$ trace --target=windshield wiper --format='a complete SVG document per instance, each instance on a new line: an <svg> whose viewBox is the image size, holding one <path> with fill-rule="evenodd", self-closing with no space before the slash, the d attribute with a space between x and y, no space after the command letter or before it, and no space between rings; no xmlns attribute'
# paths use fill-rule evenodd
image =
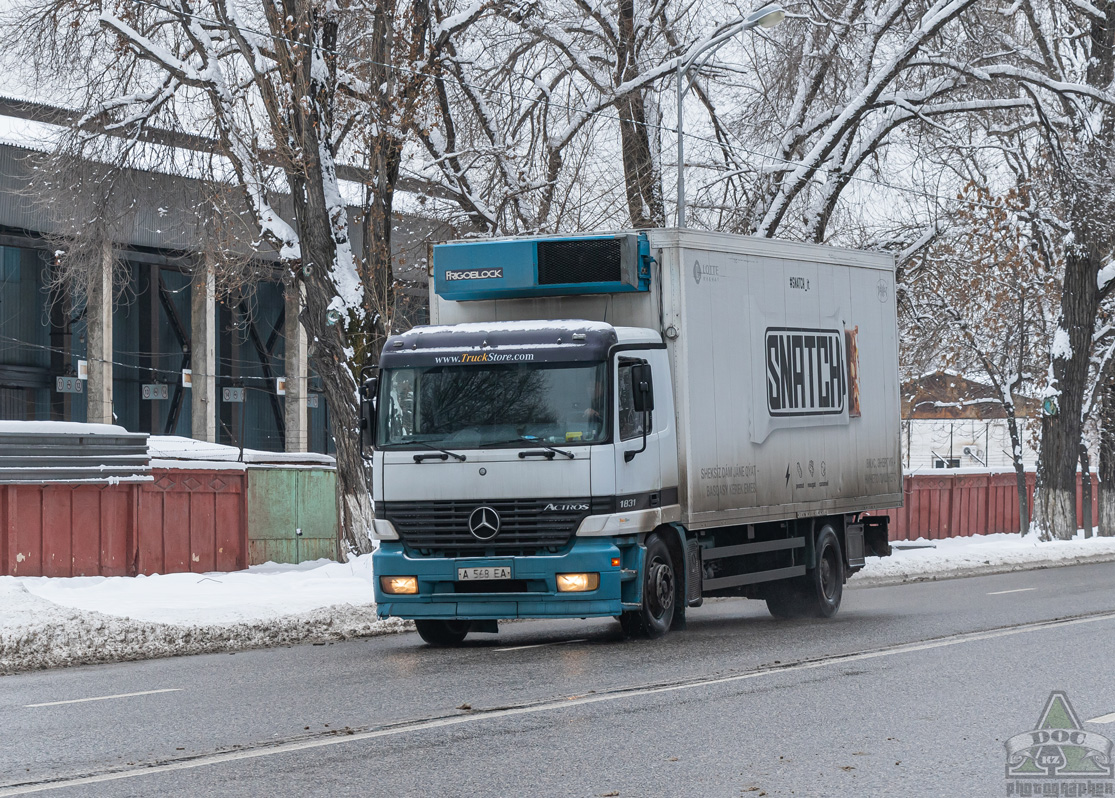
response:
<svg viewBox="0 0 1115 798"><path fill-rule="evenodd" d="M440 454L426 453L413 455L414 462L420 463L428 459L437 459L445 461L451 457L461 462L466 461L466 456L449 450L438 447L425 444L428 448L431 448Z"/></svg>
<svg viewBox="0 0 1115 798"><path fill-rule="evenodd" d="M414 462L420 463L427 459L437 459L445 461L451 457L462 462L467 460L465 455L457 453L437 447L429 447L441 453L437 454L430 453L416 454L413 457Z"/></svg>
<svg viewBox="0 0 1115 798"><path fill-rule="evenodd" d="M438 459L443 461L447 460L451 457L462 462L466 460L466 456L443 448L431 445L424 441L418 440L413 437L405 437L386 445L379 447L385 450L391 449L400 446L416 444L424 448L431 449L440 454L426 453L413 455L414 462L419 463L427 459Z"/></svg>
<svg viewBox="0 0 1115 798"><path fill-rule="evenodd" d="M481 444L480 448L486 448L505 445L522 442L537 446L556 454L561 454L571 459L575 459L575 454L571 452L553 447L543 443L538 438L531 436L518 436L512 439L499 441L491 441Z"/></svg>
<svg viewBox="0 0 1115 798"><path fill-rule="evenodd" d="M532 436L519 436L516 440L537 446L552 453L550 460L554 454L560 454L571 459L575 459L575 454L569 451L556 448L541 442L541 440ZM528 455L524 452L520 452L519 456L521 459Z"/></svg>

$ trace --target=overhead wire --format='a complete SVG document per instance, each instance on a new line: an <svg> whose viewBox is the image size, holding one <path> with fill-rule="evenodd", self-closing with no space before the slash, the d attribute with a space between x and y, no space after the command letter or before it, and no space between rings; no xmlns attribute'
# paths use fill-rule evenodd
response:
<svg viewBox="0 0 1115 798"><path fill-rule="evenodd" d="M64 356L103 364L144 373L166 375L177 378L181 376L183 370L156 366L140 366L127 361L85 355L63 348L29 342L10 336L0 334L0 350L11 345L25 350L50 352ZM237 375L201 372L191 369L191 375L195 377L213 378L224 381L233 381L232 387L242 387L270 392L252 385L240 385L235 383L244 382L254 382L274 385L274 378L255 375ZM180 356L182 352L142 352L133 354L155 358ZM227 364L231 367L237 363L251 364L255 361L248 359L218 358L221 364ZM314 375L308 375L307 380L319 379Z"/></svg>

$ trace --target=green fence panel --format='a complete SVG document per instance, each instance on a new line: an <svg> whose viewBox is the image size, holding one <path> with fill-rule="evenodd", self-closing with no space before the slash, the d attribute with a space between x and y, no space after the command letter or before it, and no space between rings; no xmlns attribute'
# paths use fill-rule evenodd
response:
<svg viewBox="0 0 1115 798"><path fill-rule="evenodd" d="M270 468L248 468L247 507L250 564L260 564L268 561L294 563L323 558L337 559L339 522L335 497L336 473L329 469L268 467Z"/></svg>

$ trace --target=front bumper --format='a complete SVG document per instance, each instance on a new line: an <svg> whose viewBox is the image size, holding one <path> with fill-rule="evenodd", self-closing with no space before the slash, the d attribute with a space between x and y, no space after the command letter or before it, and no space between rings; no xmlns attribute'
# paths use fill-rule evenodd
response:
<svg viewBox="0 0 1115 798"><path fill-rule="evenodd" d="M634 577L640 570L643 549L630 540L596 539L575 539L569 550L561 554L511 557L421 557L408 555L401 543L384 540L373 555L374 590L378 616L423 619L495 620L517 618L574 618L615 616L638 604L638 581ZM500 592L471 592L484 587L483 583L469 583L470 592L458 592L457 569L467 567L493 567L510 566L512 581L518 592L506 592L506 586L500 586ZM595 572L601 574L597 590L577 593L558 593L556 586L556 574L574 572ZM379 579L385 576L417 576L419 593L415 595L390 595L382 592ZM620 566L612 565L613 557L620 560Z"/></svg>

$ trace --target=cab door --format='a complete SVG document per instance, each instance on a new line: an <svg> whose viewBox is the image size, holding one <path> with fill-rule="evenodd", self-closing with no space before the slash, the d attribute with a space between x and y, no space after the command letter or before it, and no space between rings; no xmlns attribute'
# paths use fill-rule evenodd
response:
<svg viewBox="0 0 1115 798"><path fill-rule="evenodd" d="M658 506L662 485L660 455L660 435L656 428L654 409L641 412L636 410L635 391L635 375L637 366L647 367L647 360L631 353L617 357L612 377L615 388L613 392L613 438L615 442L617 511L645 509Z"/></svg>

